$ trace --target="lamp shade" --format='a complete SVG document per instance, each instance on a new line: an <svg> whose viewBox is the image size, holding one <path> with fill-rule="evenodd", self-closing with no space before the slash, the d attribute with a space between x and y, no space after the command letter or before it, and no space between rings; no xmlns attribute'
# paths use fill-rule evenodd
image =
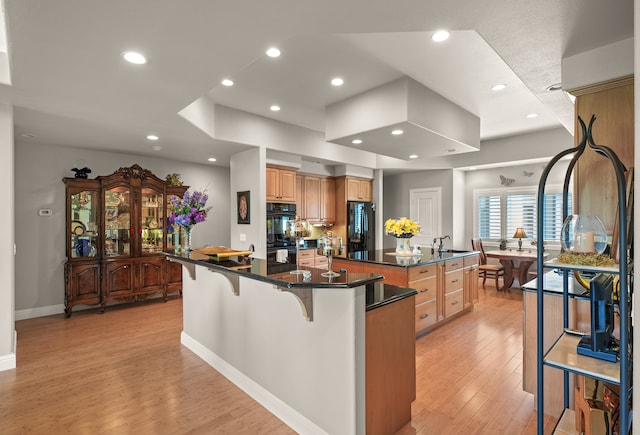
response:
<svg viewBox="0 0 640 435"><path fill-rule="evenodd" d="M520 228L517 228L513 236L513 238L527 238L527 236L524 230L525 229L518 227Z"/></svg>

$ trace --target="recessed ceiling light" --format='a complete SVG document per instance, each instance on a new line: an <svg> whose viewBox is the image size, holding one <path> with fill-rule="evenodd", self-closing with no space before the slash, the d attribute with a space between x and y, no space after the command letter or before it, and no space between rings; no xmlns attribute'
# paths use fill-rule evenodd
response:
<svg viewBox="0 0 640 435"><path fill-rule="evenodd" d="M562 83L555 83L557 84L553 84L547 87L546 90L550 92L562 90Z"/></svg>
<svg viewBox="0 0 640 435"><path fill-rule="evenodd" d="M341 86L344 84L344 80L342 78L336 77L331 80L331 84L334 86Z"/></svg>
<svg viewBox="0 0 640 435"><path fill-rule="evenodd" d="M354 139L353 141L352 139L352 144L361 144L364 142L360 139Z"/></svg>
<svg viewBox="0 0 640 435"><path fill-rule="evenodd" d="M396 129L391 132L392 135L401 135L403 134L403 130L399 129Z"/></svg>
<svg viewBox="0 0 640 435"><path fill-rule="evenodd" d="M529 119L532 119L538 117L538 114L536 113L530 113L529 115L528 113L526 117Z"/></svg>
<svg viewBox="0 0 640 435"><path fill-rule="evenodd" d="M158 151L162 150L162 146L158 145L153 145L152 148L153 151Z"/></svg>
<svg viewBox="0 0 640 435"><path fill-rule="evenodd" d="M413 155L409 155L409 157L410 159L414 159L418 158L418 155L416 154L411 154Z"/></svg>
<svg viewBox="0 0 640 435"><path fill-rule="evenodd" d="M280 50L274 47L270 47L266 52L266 54L270 57L275 58L279 57L281 53Z"/></svg>
<svg viewBox="0 0 640 435"><path fill-rule="evenodd" d="M141 64L146 64L147 60L145 56L140 53L131 51L126 51L121 54L122 56L127 62L140 65Z"/></svg>
<svg viewBox="0 0 640 435"><path fill-rule="evenodd" d="M448 31L444 30L442 30L435 32L432 36L432 40L435 42L442 42L448 39L450 35Z"/></svg>
<svg viewBox="0 0 640 435"><path fill-rule="evenodd" d="M233 86L234 84L234 82L232 80L228 79L223 79L221 82L222 85L228 87Z"/></svg>
<svg viewBox="0 0 640 435"><path fill-rule="evenodd" d="M494 91L500 91L505 89L506 87L506 85L504 84L497 84L493 86L492 86L491 90Z"/></svg>
<svg viewBox="0 0 640 435"><path fill-rule="evenodd" d="M217 159L213 157L211 157L207 159L209 160L207 161L213 162L217 161Z"/></svg>
<svg viewBox="0 0 640 435"><path fill-rule="evenodd" d="M272 105L270 108L271 111L275 111L276 112L281 110L280 106L276 105Z"/></svg>
<svg viewBox="0 0 640 435"><path fill-rule="evenodd" d="M155 141L159 140L159 137L157 135L149 134L146 138L151 141Z"/></svg>

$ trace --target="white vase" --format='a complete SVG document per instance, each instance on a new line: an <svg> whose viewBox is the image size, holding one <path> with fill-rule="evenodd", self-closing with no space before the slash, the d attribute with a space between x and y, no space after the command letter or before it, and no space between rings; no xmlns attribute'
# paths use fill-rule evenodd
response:
<svg viewBox="0 0 640 435"><path fill-rule="evenodd" d="M412 255L412 250L410 246L410 238L396 238L396 249L395 251L397 255L408 255L406 256Z"/></svg>

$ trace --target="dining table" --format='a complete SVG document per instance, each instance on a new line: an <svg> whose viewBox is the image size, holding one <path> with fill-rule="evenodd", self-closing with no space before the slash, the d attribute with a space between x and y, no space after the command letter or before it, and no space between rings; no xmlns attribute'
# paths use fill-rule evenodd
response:
<svg viewBox="0 0 640 435"><path fill-rule="evenodd" d="M497 290L501 291L512 287L516 277L521 288L528 280L527 276L530 267L537 259L538 254L536 250L525 249L521 250L513 249L505 250L493 250L484 252L488 258L493 258L498 259L504 268L503 286ZM514 269L516 269L514 263L518 263L516 276L514 276ZM544 252L543 258L547 257L548 253Z"/></svg>

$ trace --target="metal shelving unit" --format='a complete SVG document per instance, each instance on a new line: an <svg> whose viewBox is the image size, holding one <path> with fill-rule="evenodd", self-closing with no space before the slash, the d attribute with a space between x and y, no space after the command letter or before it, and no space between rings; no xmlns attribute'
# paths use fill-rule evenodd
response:
<svg viewBox="0 0 640 435"><path fill-rule="evenodd" d="M563 289L563 309L564 327L568 329L569 315L568 304L569 296L569 275L577 271L603 272L619 275L619 292L618 305L620 313L620 356L617 362L609 362L577 354L577 345L581 337L564 332L548 350L544 350L544 292L543 279L539 279L537 285L537 382L538 434L542 435L544 427L544 366L554 367L564 371L564 411L554 433L573 433L575 415L573 410L569 409L569 374L574 373L621 386L620 387L620 433L630 433L631 424L630 405L631 401L632 355L631 349L632 335L630 317L631 283L633 273L627 246L627 200L625 174L626 169L612 149L594 143L591 131L596 116L593 116L587 129L583 120L579 118L583 137L578 146L564 151L555 156L546 167L541 176L538 189L537 208L537 238L538 246L543 246L544 236L544 190L549 172L558 161L567 155L574 154L566 172L563 191L563 221L569 214L567 201L571 174L580 156L588 149L594 151L608 159L611 163L615 172L618 191L618 228L619 265L615 267L591 267L562 264L554 260L545 262L542 249L538 249L537 268L538 277L542 277L545 269L557 269L562 271Z"/></svg>

